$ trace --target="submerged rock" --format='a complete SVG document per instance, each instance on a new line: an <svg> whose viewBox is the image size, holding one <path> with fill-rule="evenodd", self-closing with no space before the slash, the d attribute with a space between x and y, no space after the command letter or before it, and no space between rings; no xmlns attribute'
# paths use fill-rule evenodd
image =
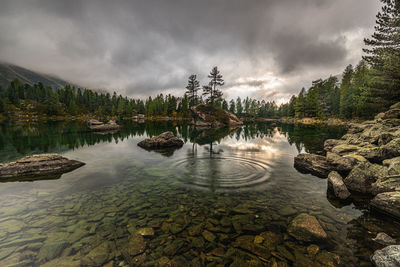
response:
<svg viewBox="0 0 400 267"><path fill-rule="evenodd" d="M169 131L170 132L165 132L157 136L147 139L144 140L138 143L138 146L148 149L157 148L179 147L182 147L184 143L180 138L175 137L173 133Z"/></svg>
<svg viewBox="0 0 400 267"><path fill-rule="evenodd" d="M378 233L376 237L372 240L382 245L386 245L386 246L390 245L394 245L396 244L396 240L391 237L385 233Z"/></svg>
<svg viewBox="0 0 400 267"><path fill-rule="evenodd" d="M294 167L299 171L303 173L309 173L318 177L322 178L326 178L331 170L332 170L332 166L327 161L326 157L318 155L312 154L300 154L295 157L294 162Z"/></svg>
<svg viewBox="0 0 400 267"><path fill-rule="evenodd" d="M0 163L0 181L16 180L24 178L28 179L36 176L40 176L63 173L71 171L84 165L85 163L74 160L70 160L57 154L36 154L38 155L27 156L16 161L7 163Z"/></svg>
<svg viewBox="0 0 400 267"><path fill-rule="evenodd" d="M400 245L392 245L384 248L380 250L375 251L371 258L372 263L376 266L379 267L389 267L400 266Z"/></svg>
<svg viewBox="0 0 400 267"><path fill-rule="evenodd" d="M381 193L375 196L370 203L371 207L379 211L395 217L399 219L400 219L400 191L396 191L394 192L389 192Z"/></svg>
<svg viewBox="0 0 400 267"><path fill-rule="evenodd" d="M350 195L351 195L343 181L343 180L339 173L338 173L334 171L328 174L328 188L332 190L337 198L344 200L350 197Z"/></svg>
<svg viewBox="0 0 400 267"><path fill-rule="evenodd" d="M68 242L60 241L57 242L47 243L44 245L42 247L39 252L38 257L39 261L42 262L48 261L52 260L60 255L62 252L69 244Z"/></svg>
<svg viewBox="0 0 400 267"><path fill-rule="evenodd" d="M288 228L288 233L292 236L298 240L303 241L310 242L315 241L319 241L323 240L327 238L327 234L326 233L315 217L304 213L302 213L293 219Z"/></svg>

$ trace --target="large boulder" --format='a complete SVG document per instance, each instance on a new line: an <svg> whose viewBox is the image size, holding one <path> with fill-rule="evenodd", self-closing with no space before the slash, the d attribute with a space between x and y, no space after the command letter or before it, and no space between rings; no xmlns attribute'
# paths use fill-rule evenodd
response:
<svg viewBox="0 0 400 267"><path fill-rule="evenodd" d="M333 148L334 147L338 145L343 144L344 142L343 140L331 139L327 139L326 141L325 139L324 146L324 150L328 152L332 150Z"/></svg>
<svg viewBox="0 0 400 267"><path fill-rule="evenodd" d="M290 224L288 228L288 233L292 236L298 240L308 242L312 242L319 241L327 239L327 234L314 216L309 215L304 212L293 219Z"/></svg>
<svg viewBox="0 0 400 267"><path fill-rule="evenodd" d="M400 266L400 245L391 245L379 250L375 251L373 255L371 256L371 260L374 265L378 267L393 267Z"/></svg>
<svg viewBox="0 0 400 267"><path fill-rule="evenodd" d="M337 154L329 152L328 151L326 158L328 163L333 166L335 170L342 174L347 174L352 170L355 165L357 165L360 160L354 157L346 156L341 156Z"/></svg>
<svg viewBox="0 0 400 267"><path fill-rule="evenodd" d="M329 173L328 178L328 189L332 190L337 198L344 200L349 198L350 196L351 195L343 181L342 176L341 178L340 174L335 171L333 171Z"/></svg>
<svg viewBox="0 0 400 267"><path fill-rule="evenodd" d="M71 171L84 165L84 163L79 161L74 160L70 160L57 154L38 154L36 155L27 156L16 161L7 163L0 163L0 180L11 180L19 178L40 176L63 173Z"/></svg>
<svg viewBox="0 0 400 267"><path fill-rule="evenodd" d="M386 177L388 173L388 168L384 166L367 162L360 162L353 168L349 174L344 180L345 185L349 190L367 194L371 194L373 190L372 189L372 184L378 180L379 178Z"/></svg>
<svg viewBox="0 0 400 267"><path fill-rule="evenodd" d="M385 112L382 118L383 119L400 119L400 108L393 108L395 109L391 109Z"/></svg>
<svg viewBox="0 0 400 267"><path fill-rule="evenodd" d="M303 173L309 173L318 177L322 178L326 178L331 170L334 168L330 165L327 160L326 157L318 155L312 154L300 154L295 157L294 162L294 167L299 171Z"/></svg>
<svg viewBox="0 0 400 267"><path fill-rule="evenodd" d="M389 192L381 193L375 196L370 203L370 206L375 209L381 212L397 218L399 219L400 217L400 191L396 191L392 192Z"/></svg>
<svg viewBox="0 0 400 267"><path fill-rule="evenodd" d="M400 156L400 138L395 138L385 145L381 147L386 150L387 155L385 159L387 159Z"/></svg>
<svg viewBox="0 0 400 267"><path fill-rule="evenodd" d="M388 174L391 175L399 175L400 173L400 157L395 157L397 158L388 159L383 161L383 165L388 167Z"/></svg>
<svg viewBox="0 0 400 267"><path fill-rule="evenodd" d="M380 178L374 183L372 185L372 194L375 195L379 194L379 193L396 191L400 191L400 175L395 175L391 176L388 176Z"/></svg>
<svg viewBox="0 0 400 267"><path fill-rule="evenodd" d="M332 148L331 152L332 152L339 155L343 155L352 154L359 151L362 148L356 145L342 144L341 144Z"/></svg>
<svg viewBox="0 0 400 267"><path fill-rule="evenodd" d="M169 131L170 132L165 132L157 136L150 138L144 140L138 143L138 146L148 149L162 148L181 147L182 147L184 143L183 140L179 139L180 138L175 137L173 133Z"/></svg>

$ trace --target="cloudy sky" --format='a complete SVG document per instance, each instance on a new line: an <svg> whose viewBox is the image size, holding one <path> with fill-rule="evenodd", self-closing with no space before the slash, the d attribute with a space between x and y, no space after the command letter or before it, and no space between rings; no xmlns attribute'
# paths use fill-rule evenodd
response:
<svg viewBox="0 0 400 267"><path fill-rule="evenodd" d="M207 84L207 74L213 66L218 66L225 79L224 93L227 98L248 96L269 100L284 101L303 87L309 87L312 80L340 74L347 64L355 64L361 59L363 38L372 34L376 14L380 6L377 0L178 0L156 0L126 1L92 0L81 1L47 0L1 0L0 5L0 60L45 73L50 73L85 87L103 89L134 97L144 97L162 92L183 95L189 74L197 74L202 84Z"/></svg>

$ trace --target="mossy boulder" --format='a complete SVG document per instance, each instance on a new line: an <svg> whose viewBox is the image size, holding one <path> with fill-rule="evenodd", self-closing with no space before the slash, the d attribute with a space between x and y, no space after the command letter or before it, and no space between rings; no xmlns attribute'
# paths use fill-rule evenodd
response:
<svg viewBox="0 0 400 267"><path fill-rule="evenodd" d="M373 190L372 189L372 184L376 182L380 178L388 176L388 168L384 166L367 162L361 162L353 168L348 176L344 180L345 186L351 191L367 194L371 194Z"/></svg>
<svg viewBox="0 0 400 267"><path fill-rule="evenodd" d="M400 191L396 191L392 192L389 192L381 193L375 196L370 203L371 207L381 212L389 215L394 217L398 219L400 219Z"/></svg>

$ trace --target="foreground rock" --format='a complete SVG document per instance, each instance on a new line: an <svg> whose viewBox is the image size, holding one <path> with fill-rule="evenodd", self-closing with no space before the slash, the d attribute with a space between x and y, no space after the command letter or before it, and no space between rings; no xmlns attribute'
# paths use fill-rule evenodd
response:
<svg viewBox="0 0 400 267"><path fill-rule="evenodd" d="M349 198L350 196L351 195L343 181L342 176L341 178L340 174L335 171L332 171L328 176L328 188L333 191L335 196L340 199L344 200Z"/></svg>
<svg viewBox="0 0 400 267"><path fill-rule="evenodd" d="M384 248L380 250L375 251L371 258L372 263L376 266L379 267L391 267L400 266L400 245L392 245Z"/></svg>
<svg viewBox="0 0 400 267"><path fill-rule="evenodd" d="M378 233L376 237L372 240L382 245L388 246L389 245L394 245L396 244L396 240L391 237L385 233Z"/></svg>
<svg viewBox="0 0 400 267"><path fill-rule="evenodd" d="M113 131L117 131L120 129L120 125L118 125L115 121L111 120L107 123L103 123L96 120L90 120L88 123L88 125L91 131L96 132L104 132Z"/></svg>
<svg viewBox="0 0 400 267"><path fill-rule="evenodd" d="M240 120L233 114L225 110L209 106L202 104L194 107L190 109L193 120L192 119L192 124L196 126L205 127L222 127L224 126L235 127L243 125L243 122Z"/></svg>
<svg viewBox="0 0 400 267"><path fill-rule="evenodd" d="M396 217L396 218L400 219L400 191L395 191L393 192L389 192L381 193L375 196L370 203L371 207L383 213Z"/></svg>
<svg viewBox="0 0 400 267"><path fill-rule="evenodd" d="M298 240L308 242L319 241L323 240L327 238L327 234L326 233L315 217L304 213L302 213L293 219L288 228L288 233Z"/></svg>
<svg viewBox="0 0 400 267"><path fill-rule="evenodd" d="M174 136L175 135L171 132L165 132L157 136L147 139L146 139L138 143L138 146L148 149L162 148L181 147L183 146L184 142L180 139Z"/></svg>
<svg viewBox="0 0 400 267"><path fill-rule="evenodd" d="M326 158L326 157L318 155L312 154L300 154L295 157L294 162L294 167L299 171L303 173L309 173L313 175L317 176L321 178L326 178L332 169L332 167L328 162Z"/></svg>
<svg viewBox="0 0 400 267"><path fill-rule="evenodd" d="M5 163L0 164L0 180L11 180L19 178L41 176L55 174L59 174L71 171L84 165L85 163L74 160L70 160L57 154L39 154L25 157L13 162Z"/></svg>

